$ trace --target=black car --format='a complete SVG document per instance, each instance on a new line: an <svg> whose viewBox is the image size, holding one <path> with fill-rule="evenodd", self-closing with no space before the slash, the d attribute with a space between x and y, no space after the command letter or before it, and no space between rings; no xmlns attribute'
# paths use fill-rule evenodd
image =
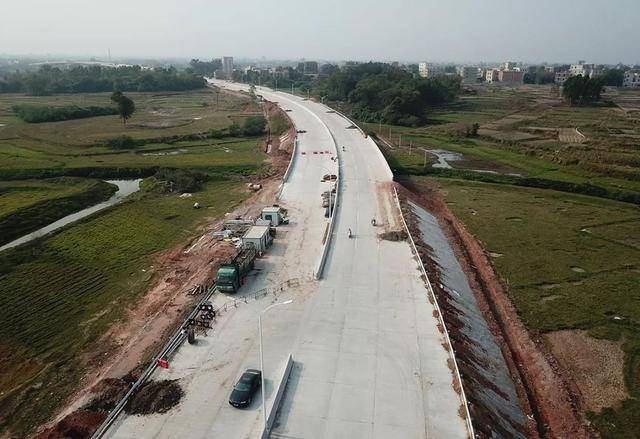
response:
<svg viewBox="0 0 640 439"><path fill-rule="evenodd" d="M229 399L229 403L233 406L237 408L245 407L251 404L254 395L261 385L261 371L254 369L247 369L242 375L234 387Z"/></svg>

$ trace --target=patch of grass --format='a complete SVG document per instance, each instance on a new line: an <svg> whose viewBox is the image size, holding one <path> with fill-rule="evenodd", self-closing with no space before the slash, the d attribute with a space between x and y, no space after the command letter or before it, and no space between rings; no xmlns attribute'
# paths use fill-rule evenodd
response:
<svg viewBox="0 0 640 439"><path fill-rule="evenodd" d="M481 240L486 250L494 254L493 263L508 285L512 299L525 324L531 329L543 333L563 329L587 329L591 336L613 340L623 340L622 348L625 353L625 383L631 397L620 406L606 409L600 413L590 415L604 437L638 437L640 429L637 419L640 389L640 246L635 237L640 236L640 208L613 201L553 191L448 179L432 179L414 176L411 180L419 185L436 181L448 205L469 231Z"/></svg>
<svg viewBox="0 0 640 439"><path fill-rule="evenodd" d="M0 129L0 179L9 179L25 170L57 169L59 175L65 175L65 170L78 168L155 167L207 167L201 164L217 162L225 154L215 155L216 146L227 143L250 144L255 143L255 139L232 139L216 140L203 138L200 142L209 149L194 150L174 156L144 156L145 149L158 149L166 138L168 147L180 149L184 139L185 146L196 137L211 130L227 128L234 121L241 123L254 113L245 111L251 104L248 98L220 93L219 109L215 104L217 95L208 89L189 92L171 93L132 93L128 94L136 103L137 111L126 126L115 116L104 116L85 119L30 125L13 118L2 122L8 124ZM53 107L78 106L82 107L110 105L110 94L106 93L36 97L17 95L0 95L0 117L4 114L11 115L11 108L16 105L33 105ZM122 151L109 149L105 143L106 139L120 138L124 136L133 139L138 147L137 151ZM251 167L262 158L254 155L249 158ZM230 161L239 162L238 154Z"/></svg>
<svg viewBox="0 0 640 439"><path fill-rule="evenodd" d="M151 279L142 270L147 267L156 252L184 241L207 218L221 215L246 198L241 183L228 181L204 182L203 189L187 200L174 194L168 195L143 194L141 199L124 203L64 229L60 232L32 244L0 253L0 322L0 351L11 353L3 363L4 372L0 392L0 429L9 428L20 437L49 417L54 409L69 395L82 371L78 364L78 357L89 344L97 339L147 288ZM204 208L192 209L193 202L199 202Z"/></svg>
<svg viewBox="0 0 640 439"><path fill-rule="evenodd" d="M8 242L74 212L107 199L116 192L117 187L102 181L67 177L44 180L35 180L0 182L0 245Z"/></svg>
<svg viewBox="0 0 640 439"><path fill-rule="evenodd" d="M519 87L477 87L477 95L464 95L457 102L430 109L428 126L417 128L411 128L374 124L362 124L367 131L375 132L397 145L402 134L402 146L412 142L414 147L438 148L462 153L467 160L451 163L454 168L494 170L501 172L514 172L527 176L580 184L586 183L614 190L622 190L640 193L640 153L636 147L640 138L640 128L633 118L617 107L570 107L560 101L553 86L524 86ZM469 139L461 135L472 123L480 123L481 127L492 130L505 138L517 139L523 133L537 138L531 139L500 141L488 137ZM559 142L557 132L534 130L538 128L577 128L588 138L583 144L567 144ZM625 99L635 98L640 102L640 91L625 93ZM395 157L398 164L402 165L405 157ZM392 155L404 154L394 150ZM616 95L607 98L616 99Z"/></svg>

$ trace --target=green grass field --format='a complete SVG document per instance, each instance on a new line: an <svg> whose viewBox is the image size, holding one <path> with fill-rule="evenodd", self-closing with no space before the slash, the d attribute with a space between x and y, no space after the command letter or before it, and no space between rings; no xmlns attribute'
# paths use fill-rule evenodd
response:
<svg viewBox="0 0 640 439"><path fill-rule="evenodd" d="M10 181L0 181L0 245L22 236L72 213L109 198L118 189L114 186L99 180L67 177L53 179Z"/></svg>
<svg viewBox="0 0 640 439"><path fill-rule="evenodd" d="M248 99L221 93L217 103L216 93L209 89L195 92L157 94L151 93L134 93L130 95L137 105L137 112L125 127L116 116L106 116L52 123L28 124L18 120L12 115L11 106L17 103L35 103L39 105L109 105L109 94L66 95L43 97L28 97L16 95L0 95L0 122L7 125L0 128L0 175L9 178L28 176L36 177L47 171L63 175L69 170L80 168L103 169L169 167L198 168L210 173L233 172L232 166L239 172L251 171L261 163L263 157L255 151L256 139L207 139L162 143L163 139L196 134L227 127L233 122L242 122L246 117L259 111ZM149 141L136 150L113 150L104 146L104 140L123 134L142 141Z"/></svg>
<svg viewBox="0 0 640 439"><path fill-rule="evenodd" d="M492 253L495 266L508 285L512 299L526 325L537 332L546 333L562 329L585 329L591 336L620 342L625 354L625 383L631 397L622 404L590 415L597 428L607 437L637 437L640 432L637 416L640 407L640 289L640 209L631 205L602 199L551 191L447 179L431 179L413 176L412 181L422 184L437 181L446 202L467 229L481 240L486 250Z"/></svg>
<svg viewBox="0 0 640 439"><path fill-rule="evenodd" d="M40 242L0 253L0 322L0 350L4 359L0 390L0 428L10 427L15 434L22 435L39 423L46 420L71 391L81 373L77 360L85 348L105 331L111 323L122 316L128 305L146 291L152 278L142 270L150 265L156 252L185 241L204 219L224 214L247 196L239 182L207 182L203 189L187 199L172 195L146 194L138 200L126 202L98 215L70 226ZM191 207L196 200L206 208L197 210Z"/></svg>
<svg viewBox="0 0 640 439"><path fill-rule="evenodd" d="M74 175L101 177L116 175L124 168L128 177L152 175L157 168L177 168L204 173L210 178L189 198L180 198L178 193L167 193L147 185L127 201L88 217L27 245L0 252L0 355L3 359L3 372L0 376L0 436L9 431L21 438L49 418L75 388L84 371L79 361L86 349L106 331L154 282L152 265L159 252L188 241L204 223L229 211L248 196L241 177L263 171L265 158L261 138L207 138L198 134L226 127L234 121L241 123L249 115L262 113L248 98L222 93L218 97L212 89L181 93L130 93L139 110L125 127L114 115L52 123L26 124L12 115L10 106L20 103L47 105L109 105L109 94L98 94L31 97L16 95L0 95L0 134L0 218L38 211L41 220L68 207L68 200L88 192L95 186L110 186L101 181L67 176ZM103 139L125 134L143 142L136 150L113 150L103 146ZM51 174L64 176L52 179L36 178ZM199 202L203 209L192 209L194 202ZM176 140L176 136L190 136L188 140Z"/></svg>
<svg viewBox="0 0 640 439"><path fill-rule="evenodd" d="M444 106L428 109L429 121L426 127L414 128L363 123L363 128L381 135L396 145L401 141L402 148L388 151L396 165L416 170L415 160L406 153L410 141L414 148L440 148L464 154L466 160L451 165L463 169L478 169L517 173L527 176L574 183L588 183L614 190L622 190L640 193L640 153L637 147L640 137L640 127L634 119L626 116L623 111L614 106L584 107L569 107L561 102L553 86L525 86L521 87L479 87L477 95L463 95L457 102ZM526 131L537 138L530 140L499 141L488 136L477 139L464 137L464 128L478 122L483 127L489 126L501 135L514 135L529 127L554 128L579 128L588 138L583 144L567 144L559 142L556 132Z"/></svg>

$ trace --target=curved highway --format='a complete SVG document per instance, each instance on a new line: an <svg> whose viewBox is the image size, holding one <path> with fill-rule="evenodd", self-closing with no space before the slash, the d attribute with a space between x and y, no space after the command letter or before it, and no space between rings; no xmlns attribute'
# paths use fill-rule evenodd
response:
<svg viewBox="0 0 640 439"><path fill-rule="evenodd" d="M461 395L456 390L450 355L422 281L418 265L408 243L380 240L379 233L403 228L394 195L391 171L376 145L347 120L320 103L260 87L256 92L286 110L298 129L306 131L298 136L299 141L289 180L284 184L281 201L289 210L293 222L282 231L265 259L258 262L259 273L244 289L243 295L292 278L300 279L300 286L282 293L295 302L264 315L265 371L267 407L272 401L285 357L291 352L295 363L272 433L271 438L461 438L470 437ZM252 301L222 315L212 333L197 345L183 345L175 355L168 370L157 371L152 379L178 379L186 393L179 406L164 414L143 417L121 416L106 437L191 437L258 438L262 432L261 405L256 401L246 410L232 409L226 402L233 382L247 367L258 367L257 316L272 300ZM335 213L335 224L320 282L311 280L321 262L327 224L319 195L330 186L320 181L324 173L336 173L339 161L341 198ZM249 90L245 84L214 81L217 86L233 90Z"/></svg>

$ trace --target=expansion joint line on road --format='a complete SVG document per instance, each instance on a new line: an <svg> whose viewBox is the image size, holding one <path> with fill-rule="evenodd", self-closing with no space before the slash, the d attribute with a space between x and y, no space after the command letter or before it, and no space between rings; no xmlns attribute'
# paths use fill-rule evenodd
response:
<svg viewBox="0 0 640 439"><path fill-rule="evenodd" d="M394 194L397 205L404 228L409 238L410 244L413 252L417 258L419 263L420 269L425 280L425 285L430 296L433 301L434 306L438 314L438 319L444 330L444 334L446 341L449 353L453 361L455 376L458 382L461 397L464 408L466 421L470 437L475 438L474 430L465 393L461 376L447 327L427 273L424 267L424 263L421 258L414 241L403 214L397 190L394 186Z"/></svg>

